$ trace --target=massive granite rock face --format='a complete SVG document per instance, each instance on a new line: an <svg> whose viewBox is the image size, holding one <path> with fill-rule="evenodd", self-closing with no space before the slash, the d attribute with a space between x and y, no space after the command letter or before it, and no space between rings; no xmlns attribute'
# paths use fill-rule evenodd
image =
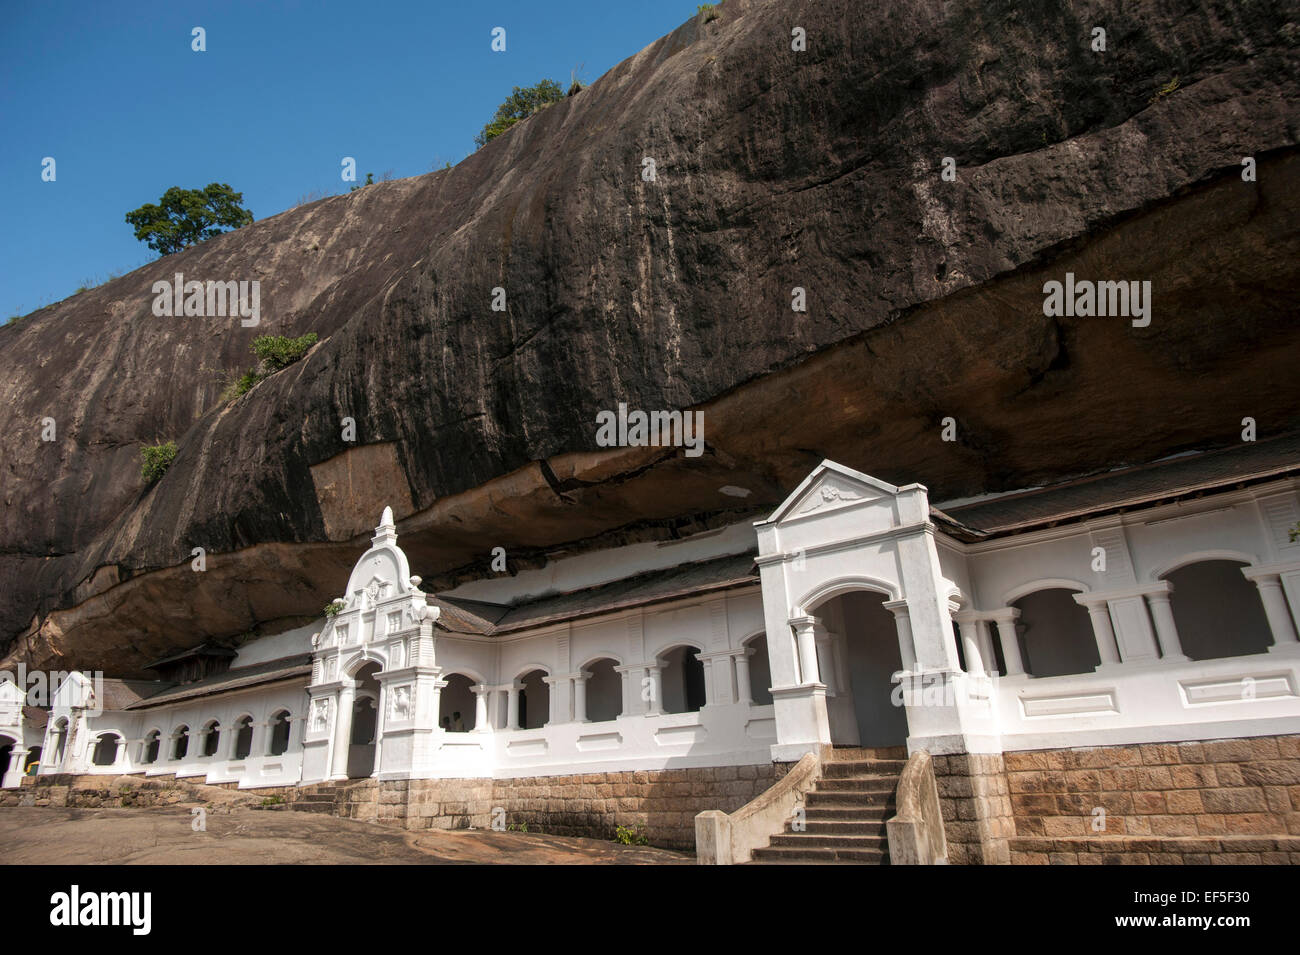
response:
<svg viewBox="0 0 1300 955"><path fill-rule="evenodd" d="M166 650L313 615L339 588L381 506L393 504L413 567L430 585L486 566L491 547L505 546L514 561L599 543L682 534L767 508L825 456L888 479L925 482L937 501L1235 440L1248 414L1266 435L1300 425L1294 304L1300 278L1297 26L1283 1L727 0L713 23L688 22L572 97L532 117L449 171L378 185L289 211L157 262L0 329L1 479L0 632L11 660L131 671ZM708 452L696 459L666 448L598 449L594 415L622 401L641 409L702 408ZM180 271L188 279L260 279L263 325L247 329L231 318L155 318L151 285ZM1069 271L1085 279L1152 281L1153 319L1044 317L1042 284ZM319 334L305 359L223 406L221 376L249 368L254 334ZM175 438L180 454L162 481L147 487L140 477L138 447ZM1242 181L1242 156L1256 157L1258 181ZM957 442L939 440L943 418L957 420ZM807 313L791 311L793 287L806 289ZM792 28L806 30L807 51L791 51ZM191 549L202 546L208 570L190 570ZM956 159L956 182L940 177L942 157ZM57 441L40 440L44 417L56 420ZM1106 29L1106 51L1091 49L1094 26ZM493 288L506 289L506 311L492 311ZM356 441L343 440L344 417L356 420Z"/></svg>

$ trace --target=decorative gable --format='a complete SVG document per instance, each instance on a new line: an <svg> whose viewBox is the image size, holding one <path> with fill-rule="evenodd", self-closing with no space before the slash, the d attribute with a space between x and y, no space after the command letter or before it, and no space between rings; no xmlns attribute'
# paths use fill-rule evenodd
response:
<svg viewBox="0 0 1300 955"><path fill-rule="evenodd" d="M878 501L898 495L898 488L861 473L827 460L817 467L764 523L774 523Z"/></svg>

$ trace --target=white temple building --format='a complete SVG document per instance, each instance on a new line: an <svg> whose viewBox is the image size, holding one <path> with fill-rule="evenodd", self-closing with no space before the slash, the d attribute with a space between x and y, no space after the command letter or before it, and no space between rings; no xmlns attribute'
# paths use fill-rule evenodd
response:
<svg viewBox="0 0 1300 955"><path fill-rule="evenodd" d="M30 762L40 774L167 774L252 788L355 779L488 779L791 763L827 744L975 754L1300 734L1300 545L1290 533L1300 520L1300 446L1293 440L1174 458L1055 486L935 505L918 483L899 487L825 460L770 515L678 541L637 544L553 561L543 569L485 577L438 596L424 593L409 566L388 508L330 617L232 650L207 646L155 663L158 681L68 678L49 713L25 712L14 687L0 687L0 730L11 742L7 787Z"/></svg>

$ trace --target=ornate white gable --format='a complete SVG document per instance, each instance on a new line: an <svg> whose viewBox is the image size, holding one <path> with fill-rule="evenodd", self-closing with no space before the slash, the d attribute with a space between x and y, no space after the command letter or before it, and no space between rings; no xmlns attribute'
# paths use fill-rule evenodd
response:
<svg viewBox="0 0 1300 955"><path fill-rule="evenodd" d="M322 664L317 679L328 681L342 675L345 667L360 654L369 655L386 665L401 657L400 635L408 629L437 618L439 610L427 603L427 597L419 588L419 578L411 576L407 557L399 546L391 508L385 507L369 548L353 567L344 596L334 601L339 610L313 638L312 647Z"/></svg>
<svg viewBox="0 0 1300 955"><path fill-rule="evenodd" d="M876 501L897 495L899 488L825 459L767 519L767 523L784 521Z"/></svg>

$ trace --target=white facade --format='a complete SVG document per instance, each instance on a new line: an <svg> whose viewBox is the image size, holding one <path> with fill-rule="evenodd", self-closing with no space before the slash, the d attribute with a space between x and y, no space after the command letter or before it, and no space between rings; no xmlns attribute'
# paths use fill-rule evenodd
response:
<svg viewBox="0 0 1300 955"><path fill-rule="evenodd" d="M984 542L964 543L937 529L921 486L895 488L827 461L767 520L757 525L779 737L776 757L788 760L818 742L856 743L849 720L836 718L836 705L862 689L843 677L848 635L829 613L833 598L859 590L879 594L895 625L901 668L897 675L911 750L986 752L1300 732L1300 662L1296 610L1300 605L1300 547L1287 533L1300 518L1295 479ZM1231 614L1212 656L1191 660L1183 651L1174 614L1183 598L1167 578L1182 568L1209 562L1233 567L1249 593L1240 610L1259 609L1269 632L1258 652L1239 655L1242 614ZM1025 664L1018 602L1045 591L1067 591L1086 627L1097 663L1082 672L1037 677Z"/></svg>
<svg viewBox="0 0 1300 955"><path fill-rule="evenodd" d="M634 545L464 587L459 595L505 604L507 595L537 597L553 587L576 592L615 579L747 553L755 556L759 580L728 580L633 605L599 606L522 628L461 632L412 576L387 508L333 615L312 626L243 647L227 675L275 671L274 660L310 654L310 671L166 702L95 714L84 676L66 683L45 728L40 772L163 774L256 787L373 776L380 778L508 777L792 761L820 744L901 745L933 752L986 752L1300 732L1300 545L1288 538L1300 515L1295 478L981 539L955 530L919 485L896 487L825 461L767 519L667 545Z"/></svg>

